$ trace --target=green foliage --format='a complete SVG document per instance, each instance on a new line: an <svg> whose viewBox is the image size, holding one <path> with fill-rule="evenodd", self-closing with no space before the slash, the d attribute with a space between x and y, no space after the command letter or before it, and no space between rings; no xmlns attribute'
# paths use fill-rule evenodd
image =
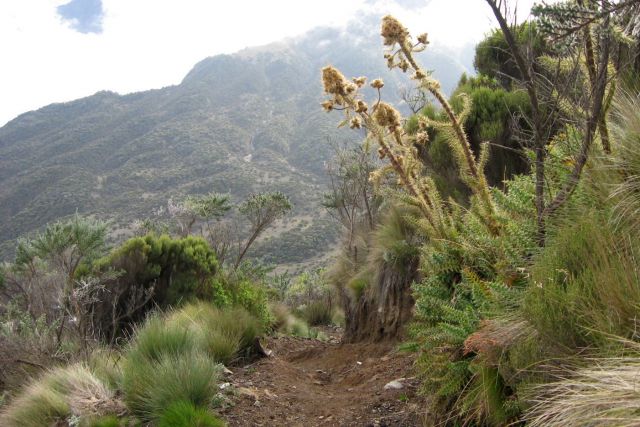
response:
<svg viewBox="0 0 640 427"><path fill-rule="evenodd" d="M430 242L422 248L421 264L425 279L414 287L416 322L411 329L416 346L421 350L417 366L423 380L423 392L433 396L431 411L459 420L481 424L488 421L500 425L515 415L511 403L512 391L506 384L494 355L485 353L485 342L502 342L502 335L513 334L511 330L497 333L501 338L483 337L483 320L507 313L519 305L526 281L521 269L525 265L525 258L534 246L535 227L533 223L532 182L529 177L519 177L507 183L506 193L495 191L494 196L499 222L502 228L501 236L492 235L473 211L457 214L446 239Z"/></svg>
<svg viewBox="0 0 640 427"><path fill-rule="evenodd" d="M215 275L219 267L214 253L204 239L190 236L178 239L174 239L166 235L157 236L150 234L143 237L132 238L115 250L108 256L98 261L95 268L99 270L113 269L117 271L125 270L120 280L131 286L141 286L145 288L155 286L154 301L161 307L165 307L206 295L211 296L212 286L207 286L208 280Z"/></svg>
<svg viewBox="0 0 640 427"><path fill-rule="evenodd" d="M228 195L222 195L215 193L210 193L203 196L193 196L188 198L186 203L197 216L204 220L219 219L223 217L231 208L231 207Z"/></svg>
<svg viewBox="0 0 640 427"><path fill-rule="evenodd" d="M635 329L635 315L640 297L640 287L636 279L639 272L637 264L638 247L632 239L626 237L626 233L611 229L606 220L608 212L582 209L580 213L571 214L571 220L563 224L540 256L536 259L531 272L533 285L529 290L523 308L523 312L549 346L572 351L582 348L596 346L601 347L606 346L610 336L632 337Z"/></svg>
<svg viewBox="0 0 640 427"><path fill-rule="evenodd" d="M163 413L158 422L158 427L224 427L225 423L220 420L209 412L206 408L201 408L194 406L190 401L177 401L170 405Z"/></svg>
<svg viewBox="0 0 640 427"><path fill-rule="evenodd" d="M106 415L108 416L101 417L97 419L91 420L88 425L91 427L122 427L123 425L120 420L116 416L112 415Z"/></svg>
<svg viewBox="0 0 640 427"><path fill-rule="evenodd" d="M499 81L504 88L508 89L512 87L513 80L521 78L517 66L510 53L508 45L501 30L495 29L487 37L476 46L476 51L474 61L474 66L479 73L490 77ZM516 27L513 33L519 46L525 46L531 51L531 55L536 58L547 52L548 48L544 39L540 33L535 23L531 22L526 22Z"/></svg>
<svg viewBox="0 0 640 427"><path fill-rule="evenodd" d="M311 326L326 325L331 324L333 315L333 311L331 305L326 302L328 301L318 301L310 303L301 310L303 319Z"/></svg>
<svg viewBox="0 0 640 427"><path fill-rule="evenodd" d="M194 406L208 407L214 403L217 390L217 380L221 370L220 366L202 352L191 351L177 355L165 355L155 362L135 357L128 357L123 364L123 378L122 387L125 402L133 414L146 421L157 421L172 402L183 401L191 402Z"/></svg>
<svg viewBox="0 0 640 427"><path fill-rule="evenodd" d="M13 400L4 410L0 416L0 420L8 427L40 427L44 425L50 425L64 420L71 415L71 410L69 405L64 396L57 392L46 387L32 385L23 392L21 396Z"/></svg>
<svg viewBox="0 0 640 427"><path fill-rule="evenodd" d="M166 357L177 357L184 353L192 352L195 349L197 344L193 335L189 333L187 328L179 324L167 324L164 318L159 316L153 316L146 321L143 327L139 328L136 333L127 357L141 362L144 361L151 363L156 362Z"/></svg>
<svg viewBox="0 0 640 427"><path fill-rule="evenodd" d="M20 239L16 250L15 267L19 268L25 268L37 258L44 260L71 278L82 261L90 261L104 253L107 228L105 223L76 215L67 221L59 221L48 225L43 232L30 239Z"/></svg>
<svg viewBox="0 0 640 427"><path fill-rule="evenodd" d="M54 425L61 422L65 422L73 415L82 419L119 411L122 409L112 390L106 386L83 365L77 364L66 367L53 369L32 382L15 398L9 403L0 416L0 423L9 427Z"/></svg>

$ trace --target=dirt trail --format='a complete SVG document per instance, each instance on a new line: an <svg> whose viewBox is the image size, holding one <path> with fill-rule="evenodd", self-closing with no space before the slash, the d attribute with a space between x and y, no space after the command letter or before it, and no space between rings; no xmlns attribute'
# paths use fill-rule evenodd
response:
<svg viewBox="0 0 640 427"><path fill-rule="evenodd" d="M270 356L245 367L236 367L227 379L235 391L234 404L221 412L231 426L416 426L424 424L420 421L420 414L425 406L416 395L417 382L412 376L413 355L397 352L393 344L338 344L339 337L334 333L329 342L289 337L268 338L263 345L274 353ZM402 378L403 389L393 390L384 390L388 382Z"/></svg>

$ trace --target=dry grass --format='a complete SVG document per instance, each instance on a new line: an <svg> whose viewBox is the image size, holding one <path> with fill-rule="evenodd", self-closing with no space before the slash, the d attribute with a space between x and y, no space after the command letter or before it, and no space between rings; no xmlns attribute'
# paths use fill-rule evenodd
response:
<svg viewBox="0 0 640 427"><path fill-rule="evenodd" d="M50 425L67 420L70 416L90 417L122 413L124 409L123 405L111 389L90 372L88 368L80 363L64 368L54 369L29 385L14 399L7 406L5 410L0 416L0 426L39 427L45 425Z"/></svg>
<svg viewBox="0 0 640 427"><path fill-rule="evenodd" d="M640 425L640 353L632 356L597 359L592 360L590 366L576 369L572 372L567 372L565 377L551 383L537 386L533 389L532 407L526 412L524 418L530 426L566 427L581 426L612 426L623 427Z"/></svg>

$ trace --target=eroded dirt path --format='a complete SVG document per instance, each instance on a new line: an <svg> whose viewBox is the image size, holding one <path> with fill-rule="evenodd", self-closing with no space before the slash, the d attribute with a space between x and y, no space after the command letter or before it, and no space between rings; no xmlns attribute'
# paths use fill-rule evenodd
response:
<svg viewBox="0 0 640 427"><path fill-rule="evenodd" d="M393 344L338 344L339 337L334 335L329 342L288 337L268 338L263 345L274 353L270 357L261 359L248 366L236 367L227 379L235 393L234 404L223 410L221 414L231 426L418 426L423 424L420 417L424 406L416 394L417 381L412 378L412 366L415 355L396 352ZM385 390L385 384L401 378L402 388Z"/></svg>

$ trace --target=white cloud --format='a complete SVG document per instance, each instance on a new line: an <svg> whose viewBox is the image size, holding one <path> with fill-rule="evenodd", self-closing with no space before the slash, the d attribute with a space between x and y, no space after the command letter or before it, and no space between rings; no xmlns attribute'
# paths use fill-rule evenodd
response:
<svg viewBox="0 0 640 427"><path fill-rule="evenodd" d="M278 0L235 0L227 2L207 0L103 0L104 16L102 34L81 34L71 29L56 14L56 7L69 0L5 0L0 3L0 37L3 41L0 89L3 101L0 105L0 125L21 113L54 102L61 102L89 95L102 89L124 93L177 84L195 63L208 56L220 53L230 53L246 47L265 44L286 37L298 35L317 25L342 25L364 7L364 0L324 0L320 1ZM414 32L428 31L433 42L455 47L470 42L477 42L492 25L489 9L483 0L432 0L422 9L409 11L394 4L392 0L380 0L374 6L366 5L366 9L395 14ZM528 10L532 0L520 0L520 10Z"/></svg>

